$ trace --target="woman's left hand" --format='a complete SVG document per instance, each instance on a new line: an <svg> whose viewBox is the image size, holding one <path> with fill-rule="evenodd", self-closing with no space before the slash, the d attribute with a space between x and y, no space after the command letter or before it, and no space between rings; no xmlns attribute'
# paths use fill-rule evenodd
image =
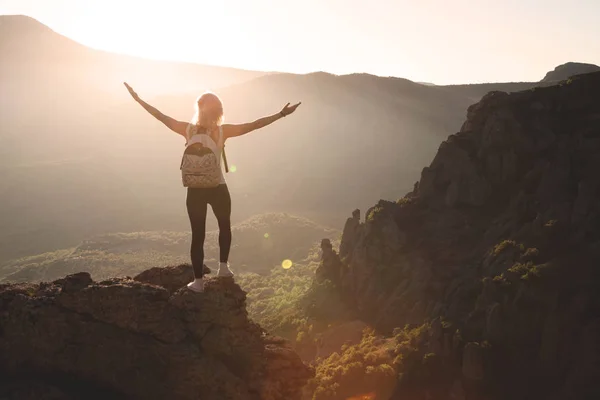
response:
<svg viewBox="0 0 600 400"><path fill-rule="evenodd" d="M301 103L301 102L298 103L292 106L290 106L290 103L287 103L281 111L281 113L284 117L294 112Z"/></svg>
<svg viewBox="0 0 600 400"><path fill-rule="evenodd" d="M131 86L130 86L125 82L123 82L125 86L129 92L132 97L133 97L135 101L137 101L139 100L139 96L137 94L133 89Z"/></svg>

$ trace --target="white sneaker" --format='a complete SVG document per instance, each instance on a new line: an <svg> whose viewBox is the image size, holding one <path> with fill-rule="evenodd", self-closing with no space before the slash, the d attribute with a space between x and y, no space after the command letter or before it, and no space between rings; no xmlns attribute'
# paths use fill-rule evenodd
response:
<svg viewBox="0 0 600 400"><path fill-rule="evenodd" d="M188 284L187 283L187 287L191 290L195 292L199 292L200 293L204 291L204 282L202 278L198 279L196 279Z"/></svg>
<svg viewBox="0 0 600 400"><path fill-rule="evenodd" d="M218 277L233 277L233 273L229 267L229 263L227 262L220 262L219 267L217 274Z"/></svg>

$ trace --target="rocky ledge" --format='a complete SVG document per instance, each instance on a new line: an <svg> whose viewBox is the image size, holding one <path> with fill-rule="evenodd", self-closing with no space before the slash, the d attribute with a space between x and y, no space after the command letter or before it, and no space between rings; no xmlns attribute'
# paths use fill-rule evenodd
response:
<svg viewBox="0 0 600 400"><path fill-rule="evenodd" d="M0 399L77 399L81 398L148 399L298 399L303 386L313 373L283 339L270 336L259 326L248 319L245 305L246 293L229 278L208 279L204 293L195 293L181 287L187 280L182 279L191 269L188 265L148 270L133 278L118 278L94 282L88 273L78 273L49 283L0 285Z"/></svg>

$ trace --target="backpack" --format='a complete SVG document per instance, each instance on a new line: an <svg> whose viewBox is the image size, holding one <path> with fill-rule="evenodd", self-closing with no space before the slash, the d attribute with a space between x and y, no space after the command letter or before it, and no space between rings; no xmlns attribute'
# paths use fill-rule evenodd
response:
<svg viewBox="0 0 600 400"><path fill-rule="evenodd" d="M187 138L186 148L183 154L180 168L182 176L182 182L184 187L193 188L213 188L221 184L221 173L220 164L216 154L218 151L218 144L212 139L208 133L199 133L197 125L189 124L186 134ZM219 142L223 141L223 136L222 127L219 126ZM222 153L227 173L228 169L225 153L223 147Z"/></svg>

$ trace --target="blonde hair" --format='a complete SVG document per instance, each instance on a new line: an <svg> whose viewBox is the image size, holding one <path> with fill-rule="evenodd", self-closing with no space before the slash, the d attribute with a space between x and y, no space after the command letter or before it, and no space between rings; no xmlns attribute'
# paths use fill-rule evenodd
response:
<svg viewBox="0 0 600 400"><path fill-rule="evenodd" d="M206 92L197 98L195 105L195 114L191 122L196 125L200 125L201 116L204 122L210 125L203 128L210 128L221 125L224 121L223 108L222 102L218 96L211 92ZM203 108L207 109L206 115L202 116L201 108Z"/></svg>

